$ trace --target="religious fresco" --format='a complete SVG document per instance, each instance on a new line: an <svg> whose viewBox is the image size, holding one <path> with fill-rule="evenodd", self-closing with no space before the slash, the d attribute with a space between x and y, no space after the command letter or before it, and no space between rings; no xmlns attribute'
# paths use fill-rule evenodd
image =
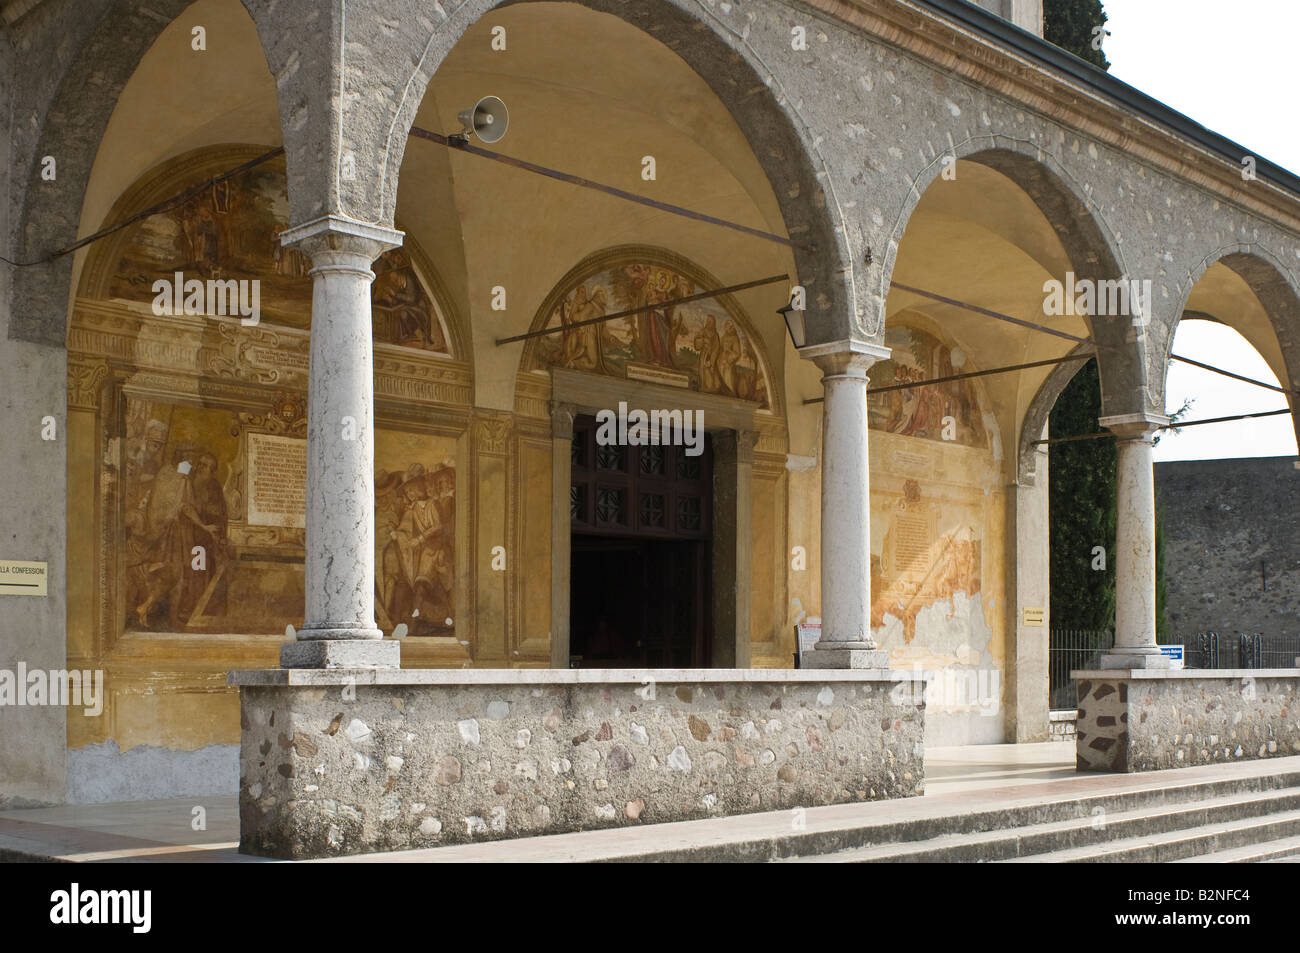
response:
<svg viewBox="0 0 1300 953"><path fill-rule="evenodd" d="M951 442L970 447L987 448L990 441L971 381L954 381L870 395L868 399L869 423L871 429L934 441L943 441L944 417L952 416L955 422L955 436ZM884 344L892 350L891 359L874 364L869 373L872 387L952 376L963 372L966 358L960 349L950 348L928 333L917 328L899 325L886 329Z"/></svg>
<svg viewBox="0 0 1300 953"><path fill-rule="evenodd" d="M872 521L880 520L885 529L879 552L871 553L872 628L885 626L887 614L902 622L905 641L910 644L917 635L917 617L925 610L941 600L952 600L959 591L973 597L981 590L982 516L977 512L953 514L953 506L926 499L917 480L905 480L902 493L885 507L873 500ZM964 515L969 520L963 525L953 525Z"/></svg>
<svg viewBox="0 0 1300 953"><path fill-rule="evenodd" d="M418 435L381 433L377 438L376 460L403 461L405 465L377 468L375 480L376 508L376 616L378 625L389 635L400 626L411 636L451 635L455 628L456 512L455 441L449 438L432 438Z"/></svg>
<svg viewBox="0 0 1300 953"><path fill-rule="evenodd" d="M105 479L121 483L124 622L126 631L204 632L284 634L287 625L302 625L305 599L303 557L305 538L306 410L296 395L281 393L266 413L233 412L127 397L120 474L110 455ZM376 434L376 616L384 632L414 635L450 634L454 629L455 519L455 439L378 430Z"/></svg>
<svg viewBox="0 0 1300 953"><path fill-rule="evenodd" d="M615 376L649 380L753 402L769 409L769 386L752 340L741 327L740 321L715 299L704 299L684 304L664 303L708 290L673 267L641 261L611 266L565 290L544 326L565 328L564 332L538 339L532 366L560 366ZM653 306L644 313L579 327L582 321L646 306Z"/></svg>
<svg viewBox="0 0 1300 953"><path fill-rule="evenodd" d="M938 634L918 632L918 620L945 605L950 616L961 593L971 599L982 591L982 557L986 519L986 489L995 473L990 432L986 428L975 383L968 379L868 395L869 422L872 429L872 626L878 628L899 625L902 644L931 641ZM870 375L873 388L962 374L966 356L926 331L903 324L887 328L884 342L892 351L890 360L873 365Z"/></svg>
<svg viewBox="0 0 1300 953"><path fill-rule="evenodd" d="M176 273L204 280L260 280L260 320L301 330L309 327L312 295L309 260L297 250L280 245L280 234L287 229L289 209L282 159L249 170L234 178L209 186L178 206L151 216L134 225L107 287L109 297L151 303L155 300L154 282L162 278L171 283ZM452 357L446 320L415 272L409 253L400 247L386 252L371 266L376 276L372 289L374 341L420 349Z"/></svg>

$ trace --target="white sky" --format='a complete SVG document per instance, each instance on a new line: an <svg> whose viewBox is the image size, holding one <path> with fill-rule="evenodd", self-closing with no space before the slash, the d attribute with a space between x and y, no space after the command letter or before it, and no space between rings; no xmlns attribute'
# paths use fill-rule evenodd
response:
<svg viewBox="0 0 1300 953"><path fill-rule="evenodd" d="M1294 99L1300 80L1295 37L1300 30L1300 0L1103 0L1110 35L1103 46L1114 76L1243 146L1246 153L1262 156L1293 172L1300 172L1300 116ZM1297 455L1297 444L1289 418L1283 417L1196 427L1164 436L1156 450L1156 461L1241 457ZM1175 410L1190 396L1195 401L1187 419L1211 418L1284 407L1283 396L1174 362L1168 376L1168 409ZM1233 330L1205 321L1183 321L1176 334L1174 352L1276 385L1277 380L1251 346Z"/></svg>

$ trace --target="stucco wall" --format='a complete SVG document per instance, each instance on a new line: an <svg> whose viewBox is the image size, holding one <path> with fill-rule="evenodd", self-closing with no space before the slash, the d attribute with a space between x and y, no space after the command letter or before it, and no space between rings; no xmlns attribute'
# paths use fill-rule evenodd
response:
<svg viewBox="0 0 1300 953"><path fill-rule="evenodd" d="M7 339L11 319L11 268L3 265L0 269L0 412L5 423L4 453L0 454L0 559L48 562L48 596L0 595L0 668L13 671L21 661L31 669L63 669L65 656L64 619L65 607L64 526L66 446L65 407L66 354L60 349ZM0 776L5 782L0 804L57 801L62 795L65 774L64 711L56 706L28 707L0 706ZM22 187L14 178L11 130L14 59L9 35L0 35L0 120L6 129L0 149L0 232L5 258L17 258L10 237L11 190ZM53 417L55 440L42 440L42 419ZM59 289L52 286L47 293L58 296Z"/></svg>

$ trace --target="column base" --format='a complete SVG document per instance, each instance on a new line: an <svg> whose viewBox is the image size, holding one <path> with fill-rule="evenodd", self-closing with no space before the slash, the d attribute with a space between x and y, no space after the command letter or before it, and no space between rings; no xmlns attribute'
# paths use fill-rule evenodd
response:
<svg viewBox="0 0 1300 953"><path fill-rule="evenodd" d="M349 639L345 640L304 640L286 643L281 646L280 663L282 668L310 669L363 668L393 669L400 668L400 642L365 639Z"/></svg>
<svg viewBox="0 0 1300 953"><path fill-rule="evenodd" d="M810 669L821 669L888 670L890 666L890 653L885 650L879 650L874 642L841 643L843 644L818 642L811 651L803 654L801 663L802 667Z"/></svg>
<svg viewBox="0 0 1300 953"><path fill-rule="evenodd" d="M1113 653L1099 655L1098 669L1109 670L1137 670L1141 669L1156 670L1169 670L1171 666L1171 660L1162 654L1132 653Z"/></svg>

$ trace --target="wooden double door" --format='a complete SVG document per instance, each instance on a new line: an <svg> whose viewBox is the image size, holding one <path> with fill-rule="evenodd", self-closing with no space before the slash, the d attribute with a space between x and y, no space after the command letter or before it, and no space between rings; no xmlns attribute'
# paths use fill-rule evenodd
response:
<svg viewBox="0 0 1300 953"><path fill-rule="evenodd" d="M572 447L572 482L570 490L571 537L570 664L574 667L709 667L712 663L712 620L710 555L712 540L712 464L709 440L704 441L703 454L692 456L681 446L600 445L596 440L596 421L589 416L576 419Z"/></svg>

